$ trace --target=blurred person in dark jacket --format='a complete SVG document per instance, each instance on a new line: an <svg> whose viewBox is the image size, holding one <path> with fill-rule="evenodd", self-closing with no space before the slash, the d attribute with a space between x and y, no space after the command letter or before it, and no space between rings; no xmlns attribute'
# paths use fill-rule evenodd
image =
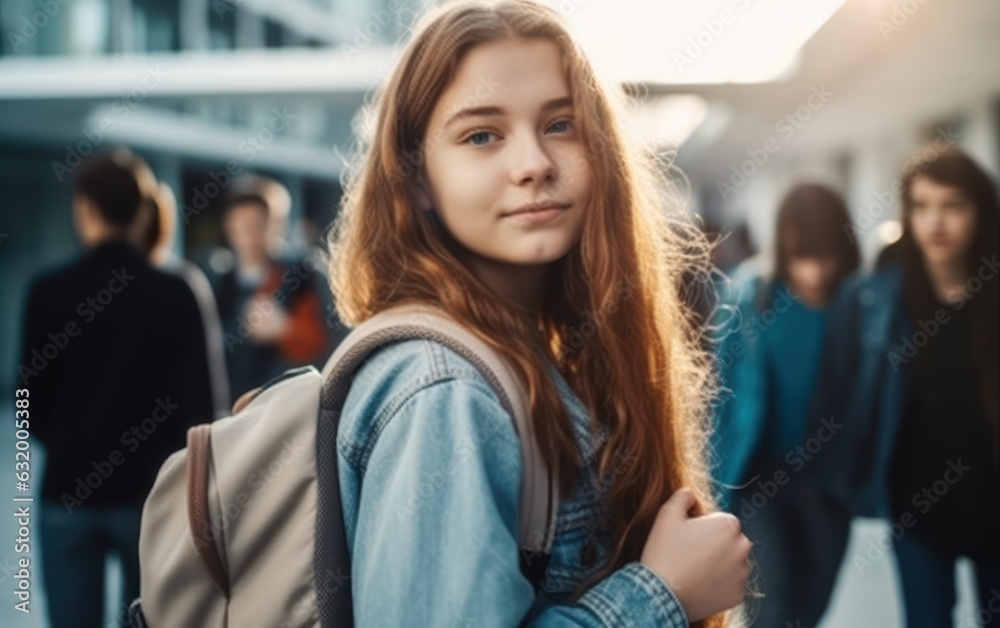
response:
<svg viewBox="0 0 1000 628"><path fill-rule="evenodd" d="M225 200L222 218L224 235L235 256L235 266L219 278L215 285L216 298L223 327L230 392L233 403L244 393L265 383L291 367L318 362L327 353L329 340L323 303L319 293L322 276L313 257L298 262L279 258L280 235L284 230L287 213L287 192L280 194L274 190L279 183L256 176L250 185L239 181Z"/></svg>
<svg viewBox="0 0 1000 628"><path fill-rule="evenodd" d="M141 507L161 464L170 453L184 446L187 427L211 419L213 411L202 322L197 303L184 280L155 269L132 244L149 225L149 199L157 182L143 160L122 149L81 163L73 198L73 219L79 239L86 250L82 257L41 275L31 283L25 310L22 359L18 370L22 387L30 392L30 429L47 451L40 520L42 559L51 626L85 628L102 626L106 556L116 553L123 568L123 604L127 604L139 594L138 542Z"/></svg>
<svg viewBox="0 0 1000 628"><path fill-rule="evenodd" d="M775 232L775 257L771 273L747 262L722 289L725 318L718 353L722 383L732 394L718 409L714 448L717 456L716 477L722 482L721 503L742 520L746 536L754 542L762 592L753 625L767 627L782 626L789 620L815 626L826 607L839 567L840 554L826 555L823 549L831 540L825 521L832 514L839 514L840 504L815 491L816 484L799 452L817 438L806 430L810 424L809 405L815 391L824 385L819 370L828 306L840 282L859 266L860 255L854 240L849 237L850 217L842 199L828 187L804 183L791 189L780 205ZM809 556L808 570L803 568L802 559Z"/></svg>
<svg viewBox="0 0 1000 628"><path fill-rule="evenodd" d="M955 561L964 555L974 563L980 616L967 618L958 625L1000 626L1000 501L1000 448L998 305L998 219L1000 215L995 184L972 159L955 149L928 146L905 167L902 180L903 234L873 274L850 279L837 299L828 334L823 370L832 383L816 400L816 413L839 415L846 427L819 459L830 491L852 508L855 515L888 519L891 542L899 568L907 625L911 628L951 626L955 601ZM867 553L848 558L861 573L882 556ZM846 529L850 517L836 524Z"/></svg>

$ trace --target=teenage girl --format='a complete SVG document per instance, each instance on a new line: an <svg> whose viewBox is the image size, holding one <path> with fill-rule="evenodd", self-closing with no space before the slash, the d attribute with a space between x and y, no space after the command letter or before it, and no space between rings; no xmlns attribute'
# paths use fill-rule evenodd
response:
<svg viewBox="0 0 1000 628"><path fill-rule="evenodd" d="M975 565L978 599L976 616L961 618L957 626L1000 626L1000 536L1000 472L998 402L998 317L998 202L995 184L971 158L954 149L928 145L907 168L901 181L904 233L881 268L868 277L847 284L831 318L825 369L832 383L820 397L820 410L841 417L846 429L832 440L825 473L828 485L853 505L856 514L889 518L903 595L908 628L951 626L955 600L955 561L965 555ZM868 565L853 556L854 566L863 570Z"/></svg>
<svg viewBox="0 0 1000 628"><path fill-rule="evenodd" d="M693 236L667 220L654 165L626 142L615 103L553 10L531 1L448 4L423 20L374 104L374 123L347 190L332 242L331 283L340 318L352 327L400 302L421 302L440 307L506 358L529 390L534 431L561 491L554 546L544 575L533 581L520 569L517 530L521 465L519 440L496 395L474 366L443 345L424 340L397 342L374 353L359 369L345 404L337 439L355 618L358 625L724 626L726 611L743 601L750 545L734 516L714 511L703 458L710 388L709 366L679 295L679 279L690 267Z"/></svg>

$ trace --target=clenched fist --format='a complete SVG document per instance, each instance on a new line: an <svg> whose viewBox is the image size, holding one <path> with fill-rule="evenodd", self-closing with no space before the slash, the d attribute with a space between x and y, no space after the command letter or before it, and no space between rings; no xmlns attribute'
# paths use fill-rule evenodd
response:
<svg viewBox="0 0 1000 628"><path fill-rule="evenodd" d="M680 488L661 507L645 544L640 560L666 582L679 599L690 621L694 622L738 605L744 598L745 587L750 571L749 556L752 544L741 532L741 524L735 516L727 513L715 513L691 518L688 513L697 502L693 494L688 488Z"/></svg>

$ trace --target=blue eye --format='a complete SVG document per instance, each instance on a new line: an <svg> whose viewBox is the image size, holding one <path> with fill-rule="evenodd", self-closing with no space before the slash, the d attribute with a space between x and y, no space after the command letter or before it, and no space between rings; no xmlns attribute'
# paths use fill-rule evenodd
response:
<svg viewBox="0 0 1000 628"><path fill-rule="evenodd" d="M564 132L569 130L570 120L562 120L553 123L549 128L549 130L554 130L557 132ZM554 128L561 125L565 127L560 130L557 130Z"/></svg>
<svg viewBox="0 0 1000 628"><path fill-rule="evenodd" d="M487 131L478 131L467 138L465 141L471 143L476 146L486 145L490 136L494 135L494 133ZM484 141L477 141L476 137L478 138Z"/></svg>

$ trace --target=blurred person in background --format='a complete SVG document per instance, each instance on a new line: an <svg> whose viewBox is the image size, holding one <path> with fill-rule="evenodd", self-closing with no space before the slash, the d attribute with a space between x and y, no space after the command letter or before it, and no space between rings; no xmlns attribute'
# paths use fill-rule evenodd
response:
<svg viewBox="0 0 1000 628"><path fill-rule="evenodd" d="M715 472L723 488L721 501L744 522L745 533L755 544L754 555L759 565L763 595L753 625L766 627L783 626L789 621L815 626L823 612L836 577L840 554L826 555L823 549L829 541L826 518L839 514L839 504L816 493L809 473L799 473L806 464L796 453L808 439L809 405L814 391L823 384L818 375L829 302L841 281L858 267L860 258L856 244L848 236L849 214L841 198L826 186L804 183L793 188L780 205L775 233L776 253L772 272L748 271L749 263L737 272L722 297L728 319L718 350L722 382L733 394L718 408L715 450L719 460ZM809 569L803 569L802 557L810 556Z"/></svg>
<svg viewBox="0 0 1000 628"><path fill-rule="evenodd" d="M169 186L161 182L150 200L151 216L144 231L139 238L138 248L145 253L151 264L179 276L187 282L198 303L205 334L215 418L229 416L231 406L221 324L211 285L198 266L174 254L177 218L176 198Z"/></svg>
<svg viewBox="0 0 1000 628"><path fill-rule="evenodd" d="M1000 344L998 340L998 202L995 184L971 158L953 148L942 152L928 146L904 171L902 181L903 235L873 274L849 281L837 301L825 351L824 370L832 383L817 400L817 412L839 415L846 426L822 460L830 490L862 516L888 518L902 586L907 625L911 628L950 626L956 600L955 561L964 555L974 563L979 600L975 608L988 609L1000 590L1000 472L998 402ZM1000 612L989 612L959 625L1000 626Z"/></svg>
<svg viewBox="0 0 1000 628"><path fill-rule="evenodd" d="M156 190L156 180L144 161L124 149L94 157L81 164L74 190L72 212L77 234L85 250L82 257L41 275L30 286L25 309L22 357L18 372L31 400L30 429L47 451L40 518L42 564L51 625L55 628L96 628L103 625L105 563L109 554L116 553L123 569L123 611L139 593L138 544L141 507L159 468L169 454L184 446L187 427L211 419L213 410L201 316L192 292L183 280L154 268L134 245L148 227L150 216L149 200Z"/></svg>
<svg viewBox="0 0 1000 628"><path fill-rule="evenodd" d="M235 256L235 266L216 281L215 293L223 328L229 376L230 401L234 402L242 394L265 383L291 367L314 363L325 356L328 346L328 335L322 301L318 292L316 264L279 260L281 239L288 211L286 191L280 195L277 182L256 177L249 186L244 181L234 186L234 191L225 199L222 218L224 235Z"/></svg>

